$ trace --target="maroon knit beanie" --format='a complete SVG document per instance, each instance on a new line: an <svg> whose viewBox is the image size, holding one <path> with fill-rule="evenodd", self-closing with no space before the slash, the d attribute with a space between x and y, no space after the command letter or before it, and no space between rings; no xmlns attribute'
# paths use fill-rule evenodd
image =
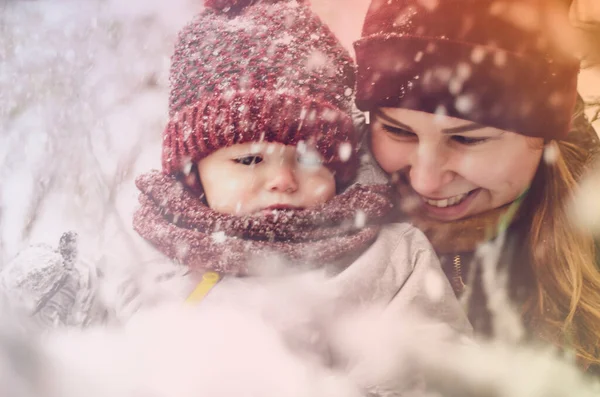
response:
<svg viewBox="0 0 600 397"><path fill-rule="evenodd" d="M405 0L373 0L365 20L361 39L355 43L358 67L357 86L357 105L362 111L380 107L398 107L446 115L526 135L551 139L561 138L567 134L577 95L576 88L579 63L576 57L563 51L553 38L551 29L560 29L551 17L557 2L550 0L441 0L437 1Z"/></svg>
<svg viewBox="0 0 600 397"><path fill-rule="evenodd" d="M163 171L167 174L181 176L200 160L217 150L234 144L261 141L295 145L301 141L314 145L319 150L328 166L335 171L337 180L344 182L355 175L357 142L351 117L355 72L352 59L333 34L307 6L296 0L205 0L206 9L180 32L172 59L169 113L170 119L163 136Z"/></svg>

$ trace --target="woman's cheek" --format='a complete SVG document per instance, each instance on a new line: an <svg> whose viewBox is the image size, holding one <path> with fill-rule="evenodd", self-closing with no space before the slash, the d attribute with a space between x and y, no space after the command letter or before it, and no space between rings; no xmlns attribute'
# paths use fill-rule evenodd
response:
<svg viewBox="0 0 600 397"><path fill-rule="evenodd" d="M398 142L388 138L384 139L382 138L372 139L372 149L373 155L378 164L386 173L391 174L406 167L410 163L411 143Z"/></svg>
<svg viewBox="0 0 600 397"><path fill-rule="evenodd" d="M485 187L497 179L498 175L497 176L498 167L501 162L497 162L494 158L493 153L483 152L475 152L473 153L463 153L459 158L455 172L457 174L464 179L480 187Z"/></svg>
<svg viewBox="0 0 600 397"><path fill-rule="evenodd" d="M503 147L495 147L494 150L476 151L469 153L463 153L456 171L461 177L478 186L488 190L503 199L511 199L522 193L531 183L539 162L539 154L519 148L510 147L508 151Z"/></svg>

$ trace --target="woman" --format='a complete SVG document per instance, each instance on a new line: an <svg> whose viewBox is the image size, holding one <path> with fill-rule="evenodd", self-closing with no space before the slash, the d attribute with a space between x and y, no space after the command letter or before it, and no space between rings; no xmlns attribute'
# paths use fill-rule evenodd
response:
<svg viewBox="0 0 600 397"><path fill-rule="evenodd" d="M583 172L587 169L599 148L597 136L577 108L576 122L570 122L576 106L579 61L565 50L563 31L555 27L567 22L567 9L554 2L471 0L428 2L413 0L373 0L366 18L361 39L355 43L358 67L357 107L370 113L369 145L374 159L398 188L402 211L428 235L458 296L469 290L469 315L476 330L485 335L497 335L498 324L490 313L497 310L502 295L489 286L506 282L511 302L516 306L530 337L537 337L575 351L583 367L600 364L600 281L593 238L570 223L565 208ZM478 246L496 234L504 244L490 285L490 258L473 257ZM506 225L506 233L497 233Z"/></svg>

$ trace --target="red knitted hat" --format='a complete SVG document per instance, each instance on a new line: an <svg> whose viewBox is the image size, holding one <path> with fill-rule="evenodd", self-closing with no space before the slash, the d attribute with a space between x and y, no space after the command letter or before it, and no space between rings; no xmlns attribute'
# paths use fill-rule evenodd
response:
<svg viewBox="0 0 600 397"><path fill-rule="evenodd" d="M355 174L357 141L351 117L355 72L352 59L333 34L307 6L296 0L205 0L206 9L180 32L172 60L170 81L171 87L169 110L170 119L163 136L163 172L181 177L189 167L218 149L235 144L257 141L277 142L293 146L302 141L316 146L323 156L328 166L335 170L337 181L346 181Z"/></svg>
<svg viewBox="0 0 600 397"><path fill-rule="evenodd" d="M553 39L552 29L560 28L552 17L558 3L552 0L442 0L438 1L406 0L373 0L365 20L361 39L355 43L358 67L357 88L357 106L364 111L378 107L398 107L451 116L526 135L549 139L564 137L568 131L577 93L576 88L579 63L576 57L563 51Z"/></svg>

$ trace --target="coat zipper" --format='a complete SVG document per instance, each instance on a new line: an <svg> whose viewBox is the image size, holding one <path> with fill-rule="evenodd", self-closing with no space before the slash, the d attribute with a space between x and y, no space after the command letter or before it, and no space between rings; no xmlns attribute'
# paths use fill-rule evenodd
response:
<svg viewBox="0 0 600 397"><path fill-rule="evenodd" d="M462 264L460 255L455 255L453 261L453 270L452 285L454 290L458 295L462 294L465 287L465 284L463 280L462 269Z"/></svg>

